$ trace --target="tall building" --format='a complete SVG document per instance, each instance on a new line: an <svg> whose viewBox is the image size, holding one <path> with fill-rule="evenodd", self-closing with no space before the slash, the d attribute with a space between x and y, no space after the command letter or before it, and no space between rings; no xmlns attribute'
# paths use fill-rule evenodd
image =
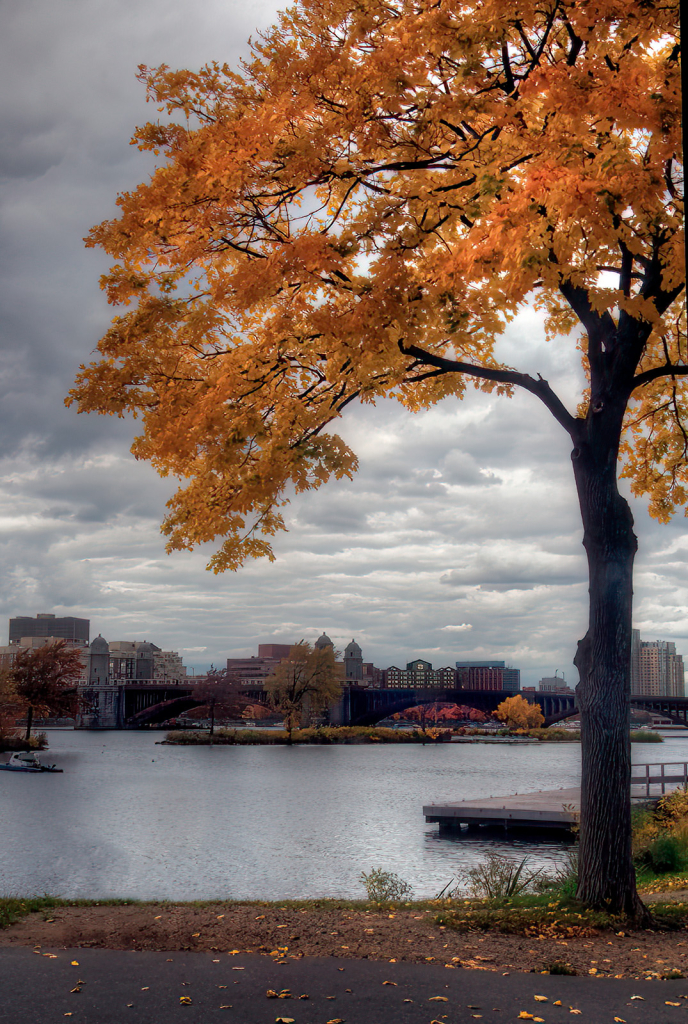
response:
<svg viewBox="0 0 688 1024"><path fill-rule="evenodd" d="M89 640L90 620L70 616L58 617L51 613L38 613L35 618L24 616L9 618L9 644L19 643L22 638L37 637L49 637L87 644Z"/></svg>
<svg viewBox="0 0 688 1024"><path fill-rule="evenodd" d="M668 641L641 641L637 630L633 630L637 640L633 636L631 650L631 692L638 695L649 696L676 696L683 697L685 693L684 680L684 668L682 656L676 653L675 643Z"/></svg>
<svg viewBox="0 0 688 1024"><path fill-rule="evenodd" d="M502 690L516 692L520 691L520 670L506 666L504 661L490 660L492 661L456 661L456 684L458 689L477 690L490 690L497 691Z"/></svg>

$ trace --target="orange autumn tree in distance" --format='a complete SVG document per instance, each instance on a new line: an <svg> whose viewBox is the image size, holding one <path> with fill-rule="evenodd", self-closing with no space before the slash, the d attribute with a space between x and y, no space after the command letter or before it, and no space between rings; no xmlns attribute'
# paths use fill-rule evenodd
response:
<svg viewBox="0 0 688 1024"><path fill-rule="evenodd" d="M511 728L518 729L527 729L541 727L544 723L544 717L538 703L530 704L520 693L507 698L498 705L495 711L495 716Z"/></svg>
<svg viewBox="0 0 688 1024"><path fill-rule="evenodd" d="M141 68L140 77L164 118L138 129L134 142L161 157L149 182L119 198L120 216L93 229L87 244L102 247L116 261L102 283L119 313L99 345L100 358L81 371L71 397L81 411L138 415L143 425L131 451L182 482L163 525L170 552L223 538L209 565L213 570L236 569L249 557L272 556L271 538L285 527L282 510L288 490L305 491L355 472L356 456L330 427L347 406L393 397L414 413L450 397L462 399L469 385L505 396L522 387L551 412L552 430L569 434L590 574L590 625L576 655L582 734L582 797L578 896L588 904L644 918L631 859L629 710L628 705L633 561L637 545L631 513L616 484L620 470L661 520L686 498L686 372L678 4L617 0L302 0L253 44L251 58L237 71L216 63L196 72ZM529 302L541 311L551 342L578 348L588 383L576 410L567 408L548 381L500 363L495 346L508 323Z"/></svg>

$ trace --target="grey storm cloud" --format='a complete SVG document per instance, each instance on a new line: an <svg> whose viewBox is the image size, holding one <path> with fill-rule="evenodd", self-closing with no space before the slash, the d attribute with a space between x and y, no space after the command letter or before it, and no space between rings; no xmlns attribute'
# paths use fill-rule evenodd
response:
<svg viewBox="0 0 688 1024"><path fill-rule="evenodd" d="M0 108L0 408L0 616L50 611L91 617L93 632L112 638L144 638L184 652L187 664L197 669L233 654L252 653L260 640L314 639L324 628L341 648L355 635L367 658L382 666L424 655L435 664L450 664L459 657L499 657L521 667L528 682L568 666L586 623L585 561L567 437L534 398L523 394L508 400L470 390L463 402L451 400L415 416L393 401L348 410L335 428L360 456L359 474L295 498L285 510L289 532L275 537L276 562L254 562L236 574L214 575L204 570L213 546L166 556L159 526L174 485L128 454L137 424L127 419L78 415L63 402L80 364L88 361L112 314L97 285L108 261L81 241L93 224L116 214L115 196L145 180L155 164L128 143L136 126L157 115L136 78L138 64L196 68L213 59L235 65L246 49L246 39L272 22L277 4L179 0L5 0L3 14ZM661 527L633 500L640 543L636 584L636 622L646 634L688 641L687 543L683 518ZM499 341L500 356L511 365L548 377L572 411L583 380L573 340L545 344L540 315L526 308Z"/></svg>

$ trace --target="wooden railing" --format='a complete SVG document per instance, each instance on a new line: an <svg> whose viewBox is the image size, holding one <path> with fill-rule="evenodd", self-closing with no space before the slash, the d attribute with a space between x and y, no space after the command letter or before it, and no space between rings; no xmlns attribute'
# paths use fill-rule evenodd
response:
<svg viewBox="0 0 688 1024"><path fill-rule="evenodd" d="M667 763L641 764L632 764L631 796L635 798L648 798L666 794L667 786L673 789L680 785L688 785L688 762L671 762Z"/></svg>

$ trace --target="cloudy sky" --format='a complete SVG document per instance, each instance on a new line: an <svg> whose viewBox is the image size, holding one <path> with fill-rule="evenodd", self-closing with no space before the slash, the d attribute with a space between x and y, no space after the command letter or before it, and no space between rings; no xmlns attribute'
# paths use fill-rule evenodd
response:
<svg viewBox="0 0 688 1024"><path fill-rule="evenodd" d="M166 556L159 526L172 486L129 455L133 423L77 414L62 405L79 363L87 360L112 315L97 286L105 258L82 247L89 226L114 214L116 193L134 186L151 172L150 160L128 144L134 127L154 115L135 76L138 64L196 67L212 59L236 63L250 34L271 22L277 5L264 0L1 0L3 30L0 97L1 407L1 617L45 611L90 617L92 633L111 639L144 639L182 651L188 665L199 670L230 656L254 652L257 642L313 639L324 629L341 648L355 635L367 659L383 667L421 656L440 666L462 658L499 658L521 668L525 683L561 671L577 682L571 661L576 641L586 630L586 582L579 521L565 436L530 395L505 400L473 393L414 417L394 404L348 411L340 430L361 457L356 481L336 483L291 504L289 533L277 538L277 562L252 564L238 573L215 576L204 569L210 550ZM641 546L636 583L636 624L646 639L674 639L680 652L688 655L688 540L682 515L667 527L650 522L641 502L633 502ZM580 378L570 340L547 346L537 316L526 310L504 339L503 354L514 365L546 375L574 409Z"/></svg>

